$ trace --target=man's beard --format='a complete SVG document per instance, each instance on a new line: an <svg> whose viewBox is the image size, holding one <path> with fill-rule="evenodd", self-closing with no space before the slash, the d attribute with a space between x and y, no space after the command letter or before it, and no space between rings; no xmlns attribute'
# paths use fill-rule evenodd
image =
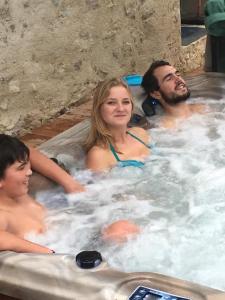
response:
<svg viewBox="0 0 225 300"><path fill-rule="evenodd" d="M187 89L186 93L185 93L181 95L175 93L171 93L170 95L165 94L162 90L159 90L159 91L161 95L161 96L167 104L171 105L175 105L182 102L186 101L190 96L190 91L187 87Z"/></svg>

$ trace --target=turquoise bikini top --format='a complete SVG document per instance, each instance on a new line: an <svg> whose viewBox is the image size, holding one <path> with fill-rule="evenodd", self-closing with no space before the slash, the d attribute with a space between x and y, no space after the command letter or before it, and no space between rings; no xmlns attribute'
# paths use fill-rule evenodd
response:
<svg viewBox="0 0 225 300"><path fill-rule="evenodd" d="M144 166L144 162L137 160L121 160L116 152L115 148L110 144L110 149L117 161L119 166L121 167L125 167L129 166L138 167L140 168ZM137 140L148 148L151 148L151 146L147 144L139 138L130 132L127 132L127 134L128 134Z"/></svg>

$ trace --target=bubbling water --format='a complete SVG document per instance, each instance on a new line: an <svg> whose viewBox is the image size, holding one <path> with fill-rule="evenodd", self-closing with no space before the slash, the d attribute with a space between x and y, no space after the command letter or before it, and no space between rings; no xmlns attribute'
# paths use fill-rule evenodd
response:
<svg viewBox="0 0 225 300"><path fill-rule="evenodd" d="M156 128L151 130L151 136L156 144L143 169L131 168L116 168L105 174L95 175L86 170L78 170L71 168L72 173L88 187L85 193L67 196L60 189L37 194L37 198L49 208L49 214L47 219L49 230L42 236L29 235L32 240L48 246L59 253L70 253L75 254L82 250L89 250L94 249L100 251L111 266L124 271L135 272L156 272L173 276L225 290L225 276L224 272L225 262L225 183L225 102L222 100L216 103L208 101L211 111L204 115L194 115L190 118L180 123L176 129L170 129ZM139 225L142 232L136 237L123 244L116 244L104 242L101 238L101 231L107 225L120 219L128 219Z"/></svg>

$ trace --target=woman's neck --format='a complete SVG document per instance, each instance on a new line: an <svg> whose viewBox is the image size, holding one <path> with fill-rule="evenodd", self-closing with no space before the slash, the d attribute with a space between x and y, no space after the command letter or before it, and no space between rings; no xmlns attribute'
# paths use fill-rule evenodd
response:
<svg viewBox="0 0 225 300"><path fill-rule="evenodd" d="M116 128L110 129L110 130L112 134L113 139L115 142L116 143L124 143L126 141L127 137L127 127L119 128L118 127Z"/></svg>

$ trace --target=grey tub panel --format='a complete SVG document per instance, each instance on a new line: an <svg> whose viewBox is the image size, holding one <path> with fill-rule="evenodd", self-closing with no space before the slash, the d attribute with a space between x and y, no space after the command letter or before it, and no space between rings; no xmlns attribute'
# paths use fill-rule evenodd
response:
<svg viewBox="0 0 225 300"><path fill-rule="evenodd" d="M97 268L89 270L83 270L77 267L75 263L75 257L71 255L16 254L11 252L5 252L1 254L0 275L0 291L4 294L26 300L38 300L42 299L49 300L73 300L77 299L81 300L85 299L94 300L125 300L138 285L142 285L193 299L194 300L220 300L225 299L225 292L205 287L159 274L151 273L127 273L118 271L111 269L105 261Z"/></svg>

